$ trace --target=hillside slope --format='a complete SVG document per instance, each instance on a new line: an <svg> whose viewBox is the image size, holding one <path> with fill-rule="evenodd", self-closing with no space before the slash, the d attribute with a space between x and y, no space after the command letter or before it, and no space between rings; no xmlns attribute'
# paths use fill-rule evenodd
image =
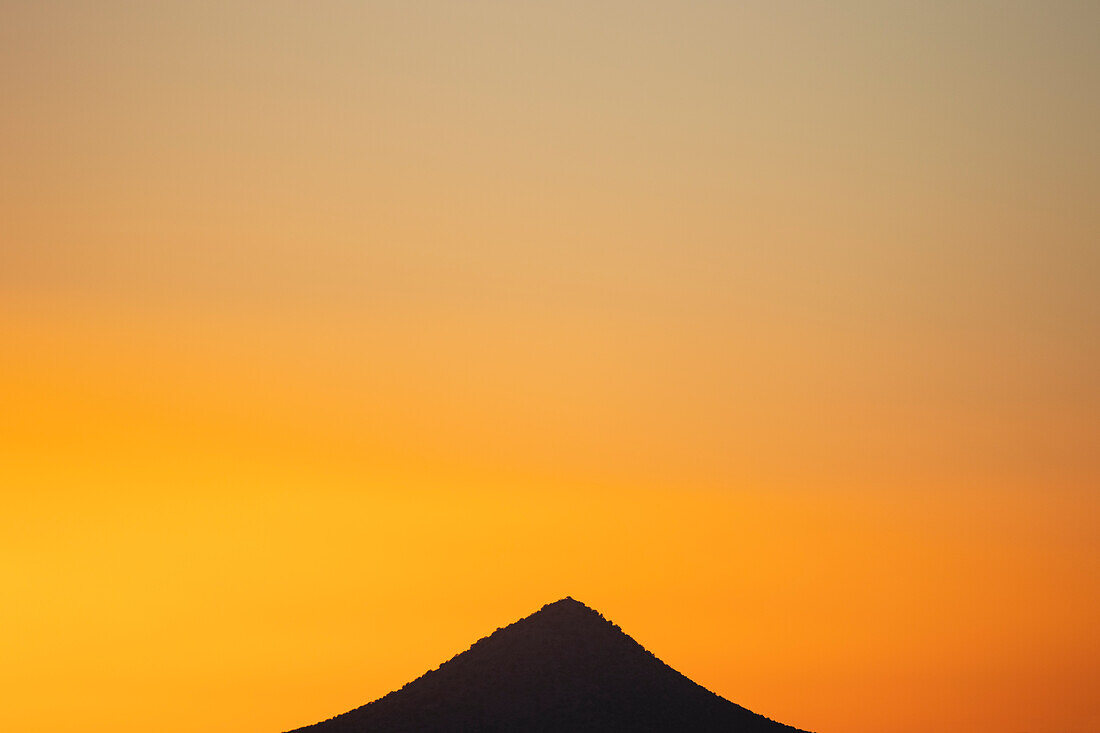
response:
<svg viewBox="0 0 1100 733"><path fill-rule="evenodd" d="M664 664L600 614L570 597L544 606L541 610L475 643L470 649L396 691L362 707L292 733L420 733L529 731L533 733L627 732L642 733L728 732L745 733L796 733L796 729L771 721L712 693Z"/></svg>

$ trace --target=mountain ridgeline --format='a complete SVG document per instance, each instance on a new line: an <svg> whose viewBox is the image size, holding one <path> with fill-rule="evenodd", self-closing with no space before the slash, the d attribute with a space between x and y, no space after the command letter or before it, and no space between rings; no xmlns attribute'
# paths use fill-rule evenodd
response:
<svg viewBox="0 0 1100 733"><path fill-rule="evenodd" d="M298 729L295 733L626 733L802 733L796 729L767 719L714 694L667 666L600 614L574 599L565 597L475 643L470 649L382 698L324 722Z"/></svg>

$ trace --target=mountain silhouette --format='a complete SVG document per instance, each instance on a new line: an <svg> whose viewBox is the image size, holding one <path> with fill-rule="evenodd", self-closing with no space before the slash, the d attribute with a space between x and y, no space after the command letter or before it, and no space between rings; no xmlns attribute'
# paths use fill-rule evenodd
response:
<svg viewBox="0 0 1100 733"><path fill-rule="evenodd" d="M617 733L802 733L796 729L765 718L716 695L666 665L596 611L567 596L475 643L472 647L400 689L359 708L291 733L582 733L586 732Z"/></svg>

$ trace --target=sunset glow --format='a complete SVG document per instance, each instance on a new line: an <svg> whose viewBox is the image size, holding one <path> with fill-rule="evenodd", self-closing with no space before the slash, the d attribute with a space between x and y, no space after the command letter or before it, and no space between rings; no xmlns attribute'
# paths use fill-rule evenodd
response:
<svg viewBox="0 0 1100 733"><path fill-rule="evenodd" d="M0 731L277 733L339 713L399 687L492 631L568 594L599 610L670 665L717 693L767 716L820 733L1094 733L1100 729L1100 410L1100 9L1096 3L874 2L108 2L0 1L0 638Z"/></svg>

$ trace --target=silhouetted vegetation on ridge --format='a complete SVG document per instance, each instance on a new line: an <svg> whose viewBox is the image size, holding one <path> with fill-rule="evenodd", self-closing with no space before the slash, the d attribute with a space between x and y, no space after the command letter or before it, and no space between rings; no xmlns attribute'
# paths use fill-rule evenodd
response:
<svg viewBox="0 0 1100 733"><path fill-rule="evenodd" d="M712 693L664 664L602 615L570 597L544 606L540 611L473 643L470 649L379 700L329 720L292 733L498 733L528 731L535 733L631 732L636 733L797 733L796 729L769 720Z"/></svg>

